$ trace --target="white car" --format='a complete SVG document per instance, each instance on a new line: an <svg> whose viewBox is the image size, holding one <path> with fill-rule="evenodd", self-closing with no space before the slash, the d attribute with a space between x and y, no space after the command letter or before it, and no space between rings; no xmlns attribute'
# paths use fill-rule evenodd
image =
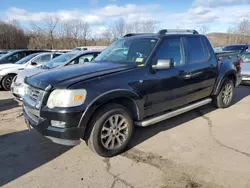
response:
<svg viewBox="0 0 250 188"><path fill-rule="evenodd" d="M14 97L18 100L22 100L23 97L25 93L25 85L24 81L26 77L29 77L42 72L51 70L52 69L59 67L70 65L79 64L83 64L91 61L96 57L103 51L101 50L86 50L84 51L74 51L67 53L64 54L46 63L39 67L35 67L30 69L26 69L20 72L14 79L11 86L11 90Z"/></svg>
<svg viewBox="0 0 250 188"><path fill-rule="evenodd" d="M15 63L4 64L0 65L0 85L3 89L8 90L10 90L12 81L15 76L24 69L32 68L41 66L42 64L47 62L59 55L61 55L61 53L44 52L42 53L35 53L25 57Z"/></svg>

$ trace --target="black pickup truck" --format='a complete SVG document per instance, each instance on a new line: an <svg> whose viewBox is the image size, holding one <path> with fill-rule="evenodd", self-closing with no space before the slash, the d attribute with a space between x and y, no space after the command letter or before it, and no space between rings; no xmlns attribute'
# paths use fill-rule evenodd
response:
<svg viewBox="0 0 250 188"><path fill-rule="evenodd" d="M81 65L74 65L41 73L25 79L27 87L23 103L24 114L27 125L31 126L54 142L65 145L74 145L79 144L81 139L85 140L87 144L93 151L102 156L109 157L116 155L124 150L131 138L135 126L148 126L186 112L212 102L219 108L229 107L232 103L235 87L239 85L241 81L240 71L242 62L238 53L224 52L215 54L207 38L193 30L162 30L155 34L128 34L115 42L104 51L92 62Z"/></svg>

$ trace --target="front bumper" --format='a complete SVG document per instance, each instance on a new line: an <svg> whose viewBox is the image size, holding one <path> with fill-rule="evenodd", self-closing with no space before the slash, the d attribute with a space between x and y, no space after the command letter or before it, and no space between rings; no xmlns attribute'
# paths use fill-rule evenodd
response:
<svg viewBox="0 0 250 188"><path fill-rule="evenodd" d="M78 126L82 113L68 112L68 113L63 110L63 112L57 111L49 112L49 110L40 110L30 105L24 97L23 104L23 112L25 120L27 124L35 129L40 133L46 137L52 140L53 142L64 145L72 146L76 145L80 143L80 139L83 138L85 129L81 127ZM66 127L62 128L55 127L51 125L51 120L61 121L66 123Z"/></svg>

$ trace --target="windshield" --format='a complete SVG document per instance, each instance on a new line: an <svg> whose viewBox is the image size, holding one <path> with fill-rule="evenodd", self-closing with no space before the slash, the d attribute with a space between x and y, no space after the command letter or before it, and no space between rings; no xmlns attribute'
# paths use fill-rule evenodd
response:
<svg viewBox="0 0 250 188"><path fill-rule="evenodd" d="M227 47L223 48L223 51L245 51L246 50L246 46L244 45L234 45L232 46L225 46Z"/></svg>
<svg viewBox="0 0 250 188"><path fill-rule="evenodd" d="M111 45L103 51L100 55L95 58L95 61L108 61L116 63L129 63L139 65L144 64L148 57L151 52L155 46L157 42L157 39L149 38L143 38L145 39L139 38L133 39L129 38L126 38L118 40Z"/></svg>
<svg viewBox="0 0 250 188"><path fill-rule="evenodd" d="M61 55L48 62L48 63L42 66L42 68L52 69L53 68L57 68L55 67L66 65L64 64L68 63L69 60L77 56L79 54L77 53L67 53L62 55Z"/></svg>
<svg viewBox="0 0 250 188"><path fill-rule="evenodd" d="M25 57L15 63L16 64L24 64L31 60L33 58L39 54L32 54L30 55Z"/></svg>

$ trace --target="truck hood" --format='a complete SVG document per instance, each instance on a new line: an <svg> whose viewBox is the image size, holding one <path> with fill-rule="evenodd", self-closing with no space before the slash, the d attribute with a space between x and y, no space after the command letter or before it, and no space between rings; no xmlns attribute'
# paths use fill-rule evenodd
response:
<svg viewBox="0 0 250 188"><path fill-rule="evenodd" d="M33 86L44 90L47 86L51 85L52 87L59 88L66 88L74 84L85 80L104 75L126 70L129 69L135 68L138 66L131 64L132 65L114 63L106 62L95 62L91 63L87 63L82 65L71 65L60 68L58 68L35 75L28 78L27 77L26 83Z"/></svg>
<svg viewBox="0 0 250 188"><path fill-rule="evenodd" d="M245 74L250 75L250 63L243 63L242 65L242 69L241 74Z"/></svg>
<svg viewBox="0 0 250 188"><path fill-rule="evenodd" d="M25 69L19 73L15 81L17 83L23 83L25 78L25 77L29 77L42 72L46 71L46 69L36 68L28 68L30 69Z"/></svg>
<svg viewBox="0 0 250 188"><path fill-rule="evenodd" d="M15 68L22 68L23 66L24 65L14 64L9 63L7 64L0 64L0 71L4 69Z"/></svg>

